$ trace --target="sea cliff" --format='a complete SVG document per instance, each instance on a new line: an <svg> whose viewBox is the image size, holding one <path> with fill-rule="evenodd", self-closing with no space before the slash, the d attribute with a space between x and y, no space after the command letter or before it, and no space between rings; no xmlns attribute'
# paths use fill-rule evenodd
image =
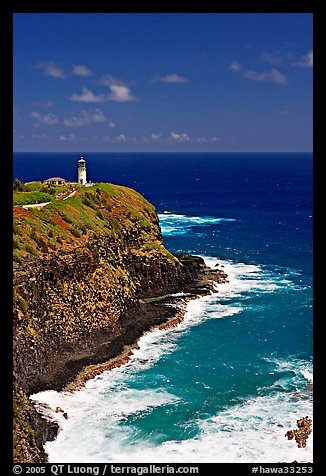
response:
<svg viewBox="0 0 326 476"><path fill-rule="evenodd" d="M14 311L13 315L14 337L14 462L43 462L48 459L42 447L46 440L55 438L57 431L56 425L47 423L36 411L28 396L42 390L72 388L77 376L83 374L88 367L107 362L120 355L148 329L177 321L182 313L182 299L173 306L165 305L172 293L184 293L187 299L209 293L216 283L226 281L226 274L221 270L208 269L201 258L188 255L173 255L165 249L155 208L142 196L132 189L110 184L99 183L91 187L80 187L74 196L66 200L55 200L44 207L29 209L18 206L14 208Z"/></svg>

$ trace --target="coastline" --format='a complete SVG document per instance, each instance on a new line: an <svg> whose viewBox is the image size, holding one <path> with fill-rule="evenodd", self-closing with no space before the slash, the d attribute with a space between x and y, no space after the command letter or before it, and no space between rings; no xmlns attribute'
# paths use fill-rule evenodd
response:
<svg viewBox="0 0 326 476"><path fill-rule="evenodd" d="M70 363L70 372L60 375L59 379L51 388L41 389L32 394L36 395L43 390L53 390L73 393L83 388L87 382L104 372L121 366L129 362L135 349L139 348L138 343L140 338L147 333L157 330L171 329L178 326L183 320L187 311L187 306L190 301L218 292L216 285L228 282L228 275L221 269L212 269L205 264L194 281L185 288L179 290L182 296L171 294L139 299L140 309L136 310L134 316L132 311L125 317L127 322L131 322L131 314L135 318L142 316L142 326L133 327L130 334L128 325L124 328L124 332L119 336L115 336L114 343L109 353L107 348L108 342L103 343L103 336L97 336L99 344L97 351L87 358L87 363L81 367L81 363L86 360L83 358ZM52 417L59 411L29 396L30 401L41 418L41 425L43 425L43 431L46 436L44 444L48 441L53 441L57 436L61 428L57 420Z"/></svg>
<svg viewBox="0 0 326 476"><path fill-rule="evenodd" d="M113 358L108 362L95 366L89 366L83 370L82 375L78 375L76 379L74 388L66 388L62 390L65 392L69 392L73 393L82 389L86 382L91 379L102 373L121 366L129 362L135 349L142 348L142 345L139 343L140 337L135 344L125 347L122 353ZM166 321L156 326L152 327L143 333L141 337L158 330L172 329L182 323L187 313L189 303L209 295L209 293L202 293L201 295L179 298L175 308L175 314ZM68 411L67 418L69 418L69 405L67 409L64 404L64 397L61 404L59 395L59 400L55 405L55 398L53 397L49 400L44 400L49 402L51 407L45 402L43 416L48 417L48 422L58 426L57 432L55 436L51 438L51 441L57 438L58 433L62 431L69 431L65 424L62 413ZM279 436L281 441L285 440L284 447L286 447L286 440L284 437L283 428L288 429L293 427L283 423ZM48 452L49 448L45 445L44 449L49 459L53 457L52 450ZM171 304L174 298L170 299L165 295L165 304ZM42 410L42 399L36 403ZM292 461L296 458L301 463L309 460L302 460L295 456ZM62 408L58 411L56 405L62 405ZM78 377L83 377L83 381L77 381ZM309 444L311 444L312 436L309 440ZM290 462L287 460L281 459L281 461ZM218 294L218 288L214 290ZM76 418L72 413L72 418ZM300 414L296 416L302 418ZM303 410L302 415L306 414ZM54 463L56 460L50 460ZM175 463L182 461L174 461Z"/></svg>
<svg viewBox="0 0 326 476"><path fill-rule="evenodd" d="M139 349L138 340L144 335L153 331L171 329L179 325L183 320L187 310L187 306L188 302L195 299L199 299L203 295L191 296L193 297L182 298L182 301L178 303L172 303L176 305L176 313L174 316L170 317L164 322L144 330L144 331L136 340L133 344L125 345L120 353L106 361L99 363L88 365L79 372L72 381L67 384L62 390L65 392L74 392L79 390L84 387L87 381L94 378L104 372L121 366L129 362L135 349Z"/></svg>

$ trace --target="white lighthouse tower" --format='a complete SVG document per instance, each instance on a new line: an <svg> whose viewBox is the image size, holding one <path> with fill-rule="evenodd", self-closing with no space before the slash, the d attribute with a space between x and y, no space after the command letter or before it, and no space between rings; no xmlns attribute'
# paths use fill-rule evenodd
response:
<svg viewBox="0 0 326 476"><path fill-rule="evenodd" d="M85 185L86 183L86 162L84 158L82 157L81 156L78 162L78 184Z"/></svg>

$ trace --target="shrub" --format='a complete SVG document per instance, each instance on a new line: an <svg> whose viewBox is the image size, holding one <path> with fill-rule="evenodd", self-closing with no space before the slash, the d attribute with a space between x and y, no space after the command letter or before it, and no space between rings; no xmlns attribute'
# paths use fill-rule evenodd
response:
<svg viewBox="0 0 326 476"><path fill-rule="evenodd" d="M29 244L25 244L25 248L27 252L34 255L35 257L36 253L35 251Z"/></svg>
<svg viewBox="0 0 326 476"><path fill-rule="evenodd" d="M17 264L21 265L23 264L23 260L21 256L16 253L13 254L13 259Z"/></svg>
<svg viewBox="0 0 326 476"><path fill-rule="evenodd" d="M48 245L52 250L56 250L57 246L56 246L55 242L51 241L48 243Z"/></svg>
<svg viewBox="0 0 326 476"><path fill-rule="evenodd" d="M67 222L68 223L72 224L73 222L73 221L70 217L63 213L61 216L63 220Z"/></svg>
<svg viewBox="0 0 326 476"><path fill-rule="evenodd" d="M82 237L81 236L81 232L75 228L70 226L66 228L68 229L67 230L71 232L73 235L74 236L78 238Z"/></svg>
<svg viewBox="0 0 326 476"><path fill-rule="evenodd" d="M30 279L29 282L29 287L32 292L34 295L38 294L38 289L37 287L34 279Z"/></svg>
<svg viewBox="0 0 326 476"><path fill-rule="evenodd" d="M26 187L24 183L22 182L17 178L16 178L13 185L13 191L21 192L26 191Z"/></svg>
<svg viewBox="0 0 326 476"><path fill-rule="evenodd" d="M31 234L31 238L37 243L39 249L45 252L48 250L48 246L44 239L40 236L36 234L34 230L33 230Z"/></svg>
<svg viewBox="0 0 326 476"><path fill-rule="evenodd" d="M97 208L94 205L88 198L84 197L82 201L83 204L93 209Z"/></svg>
<svg viewBox="0 0 326 476"><path fill-rule="evenodd" d="M79 228L79 230L83 233L81 234L86 234L87 232L87 228L85 224L83 223L81 223L78 228Z"/></svg>
<svg viewBox="0 0 326 476"><path fill-rule="evenodd" d="M22 296L18 295L17 297L17 301L16 301L18 306L24 314L25 314L27 310L27 306L26 302Z"/></svg>

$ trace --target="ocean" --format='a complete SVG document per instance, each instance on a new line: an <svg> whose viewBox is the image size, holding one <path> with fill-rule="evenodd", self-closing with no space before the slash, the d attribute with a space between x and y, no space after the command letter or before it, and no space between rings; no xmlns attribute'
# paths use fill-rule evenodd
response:
<svg viewBox="0 0 326 476"><path fill-rule="evenodd" d="M218 292L189 303L184 321L176 328L147 333L139 340L139 346L128 363L88 381L85 388L72 394L49 391L33 395L33 399L63 408L70 415L68 420L55 413L62 428L55 441L46 443L49 461L54 463L75 462L172 463L313 462L312 434L305 449L284 437L287 430L296 428L296 420L307 415L312 418L313 348L312 323L312 252L312 154L262 153L213 154L185 153L84 153L18 153L14 155L14 176L23 181L40 180L55 176L76 180L79 155L86 157L88 180L110 182L134 188L156 206L166 247L172 252L184 252L202 256L209 266L222 265L229 276L229 283L220 285Z"/></svg>

